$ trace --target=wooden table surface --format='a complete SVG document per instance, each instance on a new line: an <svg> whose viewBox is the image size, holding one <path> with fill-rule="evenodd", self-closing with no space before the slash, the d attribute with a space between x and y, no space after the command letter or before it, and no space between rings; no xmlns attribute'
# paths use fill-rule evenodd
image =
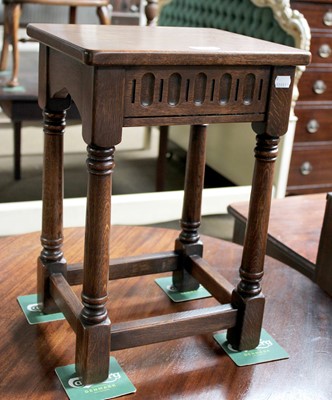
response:
<svg viewBox="0 0 332 400"><path fill-rule="evenodd" d="M201 399L304 400L330 400L332 396L332 300L307 278L277 261L267 258L263 288L267 301L263 326L290 355L290 359L245 367L237 367L216 343L210 334L120 351L112 352L137 389L136 393L122 398L147 400L164 399ZM17 296L35 293L36 283L35 269L37 257L40 251L39 236L39 232L18 236L0 238L0 288L2 308L0 323L0 389L1 399L58 400L67 398L54 371L56 367L74 363L74 335L66 320L38 325L28 325L16 300ZM216 304L214 299L199 300L176 305L170 301L154 282L155 275L116 281L109 283L109 299L108 308L113 322L196 308L201 306ZM143 227L112 227L111 254L115 257L168 250L172 249L177 231ZM241 257L241 248L234 244L211 238L204 238L206 259L212 265L223 272L224 276L235 284ZM65 255L69 263L82 261L84 231L80 228L65 230Z"/></svg>
<svg viewBox="0 0 332 400"><path fill-rule="evenodd" d="M274 199L272 203L269 223L268 236L268 254L275 256L272 250L279 249L285 254L291 253L293 258L297 258L299 263L304 265L308 264L315 265L326 202L326 193L315 194L298 196L292 196L281 199ZM228 212L235 217L236 221L242 224L241 232L244 232L244 224L246 223L248 215L248 202L240 202L229 205ZM236 239L235 243L240 243Z"/></svg>

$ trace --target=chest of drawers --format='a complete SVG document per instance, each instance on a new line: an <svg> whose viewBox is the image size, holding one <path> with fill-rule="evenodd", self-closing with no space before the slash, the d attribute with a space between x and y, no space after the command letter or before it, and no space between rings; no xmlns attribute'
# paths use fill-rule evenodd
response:
<svg viewBox="0 0 332 400"><path fill-rule="evenodd" d="M300 95L295 110L298 119L295 136L292 156L287 187L287 194L300 194L332 191L332 185L332 1L300 0L291 2L292 8L300 11L308 21L311 31L312 38L311 43L312 62L307 68L299 83L299 89Z"/></svg>

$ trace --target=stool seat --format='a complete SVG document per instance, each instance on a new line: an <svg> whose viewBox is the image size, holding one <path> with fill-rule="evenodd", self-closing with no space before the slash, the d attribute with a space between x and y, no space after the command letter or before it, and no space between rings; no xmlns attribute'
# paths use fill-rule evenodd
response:
<svg viewBox="0 0 332 400"><path fill-rule="evenodd" d="M44 129L45 137L44 158L42 251L38 261L38 297L45 314L61 309L76 335L76 371L84 384L104 381L109 373L109 351L129 348L227 329L227 339L233 348L240 351L254 348L259 345L265 300L261 290L274 165L279 139L287 130L296 64L306 65L311 58L308 52L213 29L30 24L27 33L40 42L39 103L44 111ZM191 128L185 178L181 230L171 251L109 260L112 175L115 164L115 146L121 142L123 126L151 126L190 123ZM251 122L257 137L248 229L239 271L240 281L236 287L213 268L203 256L204 246L199 234L205 163L207 124L217 122ZM112 327L107 308L107 281L167 272L172 272L172 287L179 293L197 291L202 284L213 296L218 306L200 308L192 312L164 314L160 309L157 316L122 322ZM88 150L87 162L88 178L84 260L83 265L68 265L62 249L63 143L66 112L73 100L82 118L82 134ZM70 286L83 284L80 301Z"/></svg>

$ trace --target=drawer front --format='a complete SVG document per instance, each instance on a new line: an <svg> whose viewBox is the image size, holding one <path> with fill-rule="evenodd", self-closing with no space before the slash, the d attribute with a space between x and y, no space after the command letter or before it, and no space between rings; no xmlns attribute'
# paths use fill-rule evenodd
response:
<svg viewBox="0 0 332 400"><path fill-rule="evenodd" d="M327 65L332 63L332 37L328 36L314 36L313 34L311 41L311 45L310 50L312 54L312 59L311 64L323 64Z"/></svg>
<svg viewBox="0 0 332 400"><path fill-rule="evenodd" d="M293 9L300 11L304 16L308 22L309 25L312 30L324 30L332 28L332 4L323 4L319 3L311 4L303 4L305 3L295 1L291 3Z"/></svg>
<svg viewBox="0 0 332 400"><path fill-rule="evenodd" d="M299 82L299 101L327 101L332 100L332 71L324 69L314 70L308 69L302 76Z"/></svg>
<svg viewBox="0 0 332 400"><path fill-rule="evenodd" d="M302 186L325 185L332 185L332 144L328 146L317 146L315 147L311 146L307 148L303 146L299 147L299 148L295 145L293 149L289 173L288 186Z"/></svg>
<svg viewBox="0 0 332 400"><path fill-rule="evenodd" d="M332 117L332 108L325 108L321 107L317 108L311 107L305 108L299 107L295 107L295 115L299 118L296 125L295 142L329 141L332 141L332 131L331 127ZM332 159L331 161L331 169L332 167Z"/></svg>
<svg viewBox="0 0 332 400"><path fill-rule="evenodd" d="M300 186L287 186L286 192L286 196L295 195L313 194L316 193L324 193L331 192L332 190L332 184L328 185L320 185Z"/></svg>

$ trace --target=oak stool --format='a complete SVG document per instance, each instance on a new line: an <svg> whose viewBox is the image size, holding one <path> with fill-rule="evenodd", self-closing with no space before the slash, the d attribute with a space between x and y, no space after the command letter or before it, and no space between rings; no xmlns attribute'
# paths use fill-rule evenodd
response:
<svg viewBox="0 0 332 400"><path fill-rule="evenodd" d="M32 24L28 26L28 34L40 42L39 89L39 104L43 108L45 141L44 158L42 249L38 262L38 295L46 314L61 309L76 335L76 370L86 384L104 380L108 375L110 351L227 329L227 339L236 350L254 349L259 342L264 306L264 297L261 290L274 165L279 139L287 130L295 66L308 64L311 56L308 52L219 30L199 28L130 27L116 26ZM168 252L109 260L111 180L114 163L114 146L121 142L122 127L169 125L174 124L192 124L186 171L181 231L173 249ZM250 121L257 136L256 157L247 230L240 270L240 281L236 288L205 262L199 232L205 158L206 124L231 121L236 122ZM170 271L173 275L173 285L179 291L196 290L201 283L220 304L212 307L111 324L106 307L108 280ZM66 115L72 99L81 113L83 138L87 145L87 162L88 178L84 260L83 265L67 265L62 249L63 241L62 215L63 211L63 139ZM69 286L83 284L81 302Z"/></svg>

